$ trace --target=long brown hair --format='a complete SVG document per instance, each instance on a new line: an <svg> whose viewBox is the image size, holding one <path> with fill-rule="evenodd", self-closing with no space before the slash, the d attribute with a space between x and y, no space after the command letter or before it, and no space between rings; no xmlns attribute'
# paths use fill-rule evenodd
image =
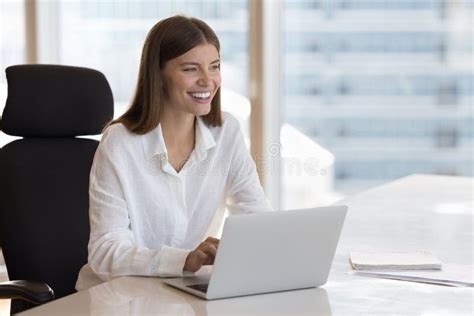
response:
<svg viewBox="0 0 474 316"><path fill-rule="evenodd" d="M152 27L147 36L143 47L136 89L129 108L124 114L117 119L110 122L107 127L116 123L122 123L131 131L137 134L146 134L158 126L163 108L164 96L162 70L167 62L185 53L198 45L213 44L220 53L220 43L214 31L204 22L199 19L176 15L160 21ZM202 116L203 121L209 126L221 126L222 122L220 99L220 87L211 102L211 111L206 115Z"/></svg>

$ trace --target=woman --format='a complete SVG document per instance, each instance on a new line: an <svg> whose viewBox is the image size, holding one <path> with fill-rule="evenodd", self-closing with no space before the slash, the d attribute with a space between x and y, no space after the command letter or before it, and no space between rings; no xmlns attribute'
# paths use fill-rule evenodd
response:
<svg viewBox="0 0 474 316"><path fill-rule="evenodd" d="M205 265L213 263L220 240L205 235L216 212L226 207L242 212L267 211L271 209L260 185L252 159L247 150L237 120L227 113L220 113L220 69L219 40L208 25L198 19L174 16L158 22L150 31L144 45L135 95L128 111L107 126L96 153L90 175L90 234L88 263L80 271L76 289L82 290L119 276L134 275L166 277L181 276L186 272L195 272Z"/></svg>

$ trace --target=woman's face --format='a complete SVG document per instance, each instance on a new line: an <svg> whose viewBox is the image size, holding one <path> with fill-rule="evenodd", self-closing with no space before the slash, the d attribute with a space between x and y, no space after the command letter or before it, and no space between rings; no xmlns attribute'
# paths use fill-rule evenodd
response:
<svg viewBox="0 0 474 316"><path fill-rule="evenodd" d="M174 110L189 113L200 116L208 114L211 108L211 102L221 84L220 65L220 61L219 54L215 46L211 44L204 44L195 47L184 54L173 59L167 62L162 71L164 82L166 101L166 110Z"/></svg>

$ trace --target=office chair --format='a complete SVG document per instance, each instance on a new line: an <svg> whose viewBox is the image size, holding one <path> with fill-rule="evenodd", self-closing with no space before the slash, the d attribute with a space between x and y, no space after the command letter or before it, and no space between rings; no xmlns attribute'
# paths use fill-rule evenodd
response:
<svg viewBox="0 0 474 316"><path fill-rule="evenodd" d="M106 123L113 118L113 99L111 90L105 76L98 71L86 68L52 65L19 65L6 68L8 96L1 123L3 133L24 137L9 143L0 149L0 244L2 248L10 282L0 283L0 298L12 298L12 313L31 307L31 304L22 304L17 298L38 305L73 293L79 270L87 261L87 247L89 236L88 197L89 174L98 141L75 136L100 134Z"/></svg>

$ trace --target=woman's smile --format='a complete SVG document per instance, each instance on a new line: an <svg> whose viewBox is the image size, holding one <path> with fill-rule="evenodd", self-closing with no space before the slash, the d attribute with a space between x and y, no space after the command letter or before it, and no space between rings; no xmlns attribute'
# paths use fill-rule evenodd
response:
<svg viewBox="0 0 474 316"><path fill-rule="evenodd" d="M195 101L199 103L203 103L203 104L211 102L211 91L208 91L204 92L188 92L188 93L194 100Z"/></svg>
<svg viewBox="0 0 474 316"><path fill-rule="evenodd" d="M167 99L166 106L168 110L184 112L199 116L205 115L209 113L211 109L211 103L219 88L221 83L220 64L219 53L214 45L206 43L195 47L184 54L167 62L163 70L165 88Z"/></svg>

